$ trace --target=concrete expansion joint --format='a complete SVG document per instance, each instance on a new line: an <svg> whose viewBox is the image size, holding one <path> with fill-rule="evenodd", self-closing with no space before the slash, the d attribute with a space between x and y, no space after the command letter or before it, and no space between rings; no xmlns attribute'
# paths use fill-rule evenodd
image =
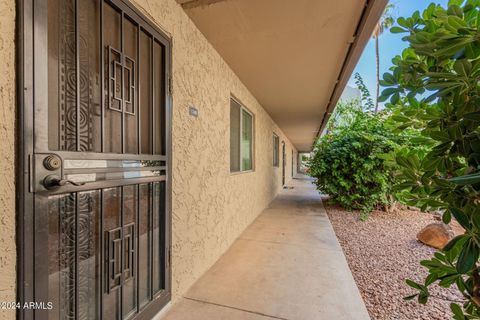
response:
<svg viewBox="0 0 480 320"><path fill-rule="evenodd" d="M235 307L216 303L202 300L188 297L184 296L183 298L187 300L194 301L194 302L208 304L220 307L222 307L236 310L257 315L274 319L283 320L291 320L286 318L274 316L263 313L245 309Z"/></svg>
<svg viewBox="0 0 480 320"><path fill-rule="evenodd" d="M278 245L287 246L292 246L302 248L309 248L309 247L313 248L317 248L319 244L315 243L314 243L310 245L306 244L295 243L286 241L282 242L283 241L273 241L257 239L240 237L236 240L243 241L248 241L264 243ZM328 248L323 248L319 250L323 250L335 252L343 252L341 248L334 249Z"/></svg>

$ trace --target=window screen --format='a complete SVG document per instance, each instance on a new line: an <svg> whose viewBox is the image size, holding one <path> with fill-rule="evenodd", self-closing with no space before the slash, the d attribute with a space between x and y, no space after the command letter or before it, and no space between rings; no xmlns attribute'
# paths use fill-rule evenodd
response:
<svg viewBox="0 0 480 320"><path fill-rule="evenodd" d="M240 118L241 106L233 100L231 100L230 117L230 172L236 172L240 171Z"/></svg>
<svg viewBox="0 0 480 320"><path fill-rule="evenodd" d="M273 134L273 166L278 167L279 167L279 137L275 134Z"/></svg>
<svg viewBox="0 0 480 320"><path fill-rule="evenodd" d="M235 100L231 98L230 117L230 171L233 172L248 171L253 169L253 115L243 107Z"/></svg>

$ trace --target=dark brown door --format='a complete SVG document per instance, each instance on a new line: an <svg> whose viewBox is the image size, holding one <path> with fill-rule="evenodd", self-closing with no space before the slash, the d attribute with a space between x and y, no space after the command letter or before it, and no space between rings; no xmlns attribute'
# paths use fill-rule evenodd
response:
<svg viewBox="0 0 480 320"><path fill-rule="evenodd" d="M294 152L292 149L291 156L291 175L293 179L294 176Z"/></svg>
<svg viewBox="0 0 480 320"><path fill-rule="evenodd" d="M31 199L32 206L25 206L24 217L32 217L32 233L24 235L23 269L34 273L23 275L23 298L31 297L35 302L52 302L52 309L25 311L24 318L47 319L114 319L149 318L170 299L170 177L170 122L169 77L170 45L168 39L125 1L86 0L38 0L25 3L25 12L34 12L32 20L25 14L26 36L33 30L33 47L25 49L25 83L28 88L28 72L32 71L33 103L24 102L25 116L32 120L24 121L25 156L30 163L25 199Z"/></svg>
<svg viewBox="0 0 480 320"><path fill-rule="evenodd" d="M285 143L286 142L282 141L282 186L286 185L285 184L286 178L286 148Z"/></svg>

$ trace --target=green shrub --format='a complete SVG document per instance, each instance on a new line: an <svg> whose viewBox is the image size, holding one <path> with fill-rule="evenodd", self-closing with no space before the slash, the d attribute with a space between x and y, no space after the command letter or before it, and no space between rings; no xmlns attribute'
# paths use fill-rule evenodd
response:
<svg viewBox="0 0 480 320"><path fill-rule="evenodd" d="M420 149L399 150L395 157L401 170L396 187L402 193L404 200L425 210L440 209L445 211L444 222L448 223L452 217L466 229L465 233L453 239L442 251L436 252L433 258L420 263L428 269L429 275L421 284L408 280L407 284L416 289L417 293L407 298L418 298L419 303L427 303L430 296L429 287L434 284L447 288L455 285L464 298L464 304L451 304L454 319L480 319L480 268L479 264L480 248L480 77L480 0L450 0L448 9L432 3L422 14L415 12L410 18L398 18L398 25L391 28L392 32L406 33L405 39L410 45L401 56L394 57L392 70L383 76L382 85L388 87L383 91L381 100L389 100L395 110L396 130L419 130L426 141L434 146L430 152L424 152Z"/></svg>
<svg viewBox="0 0 480 320"><path fill-rule="evenodd" d="M385 156L394 149L395 145L392 134L384 125L384 120L381 115L362 111L361 106L358 101L352 101L345 103L339 103L327 126L328 130L327 134L318 139L314 149L314 154L309 163L310 170L309 174L316 179L315 182L319 191L328 194L333 201L348 209L357 209L362 211L364 217L378 205L389 205L391 196L392 169Z"/></svg>

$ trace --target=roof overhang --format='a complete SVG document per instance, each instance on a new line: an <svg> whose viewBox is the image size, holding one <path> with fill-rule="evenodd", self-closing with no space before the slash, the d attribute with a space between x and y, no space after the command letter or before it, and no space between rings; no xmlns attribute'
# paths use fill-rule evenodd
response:
<svg viewBox="0 0 480 320"><path fill-rule="evenodd" d="M346 84L386 5L389 0L204 0L177 0L197 26L275 121L299 151L310 151L315 140L322 130L335 106Z"/></svg>

